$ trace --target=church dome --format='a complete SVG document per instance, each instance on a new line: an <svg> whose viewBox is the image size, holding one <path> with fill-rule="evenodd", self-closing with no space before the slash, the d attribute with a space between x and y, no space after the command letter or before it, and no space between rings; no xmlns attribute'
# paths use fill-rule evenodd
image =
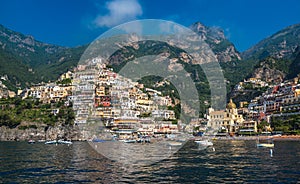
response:
<svg viewBox="0 0 300 184"><path fill-rule="evenodd" d="M233 102L231 98L229 103L228 103L226 108L229 109L235 109L236 108L236 104L234 103Z"/></svg>

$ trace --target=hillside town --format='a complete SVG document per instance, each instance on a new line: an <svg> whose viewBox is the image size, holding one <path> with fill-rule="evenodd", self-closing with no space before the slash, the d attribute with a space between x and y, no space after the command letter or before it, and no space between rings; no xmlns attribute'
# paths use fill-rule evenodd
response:
<svg viewBox="0 0 300 184"><path fill-rule="evenodd" d="M81 126L87 123L88 119L97 119L101 121L119 138L137 138L137 135L146 135L160 133L174 133L179 132L174 110L168 110L174 106L172 99L168 96L163 96L161 92L156 90L144 87L143 85L123 77L101 63L101 59L96 59L90 62L95 63L95 64L91 66L79 65L75 71L74 82L77 87L73 95L73 107L76 113L75 124Z"/></svg>
<svg viewBox="0 0 300 184"><path fill-rule="evenodd" d="M285 116L299 114L300 108L300 89L299 76L290 81L286 81L279 84L269 84L256 78L251 78L236 85L235 90L240 91L250 87L255 88L265 88L266 90L263 94L255 98L248 102L240 102L238 108L231 98L225 109L215 109L209 108L203 118L194 119L188 124L182 123L174 111L174 107L178 101L163 93L154 89L144 87L144 85L124 77L113 71L113 69L102 63L100 58L94 58L89 65L79 65L72 71L65 72L55 83L47 83L36 85L24 90L18 90L17 94L7 89L5 85L1 82L0 98L12 98L18 96L24 99L29 98L38 99L41 103L48 104L59 102L64 102L65 106L72 106L75 113L75 125L82 126L86 125L90 119L95 119L100 120L107 129L115 136L120 139L136 139L142 136L153 136L171 134L175 134L182 131L197 135L201 135L209 129L218 130L214 133L219 136L257 135L258 132L268 132L275 131L272 127L272 117ZM84 139L91 139L93 135L83 134ZM58 109L53 109L53 115L58 114Z"/></svg>

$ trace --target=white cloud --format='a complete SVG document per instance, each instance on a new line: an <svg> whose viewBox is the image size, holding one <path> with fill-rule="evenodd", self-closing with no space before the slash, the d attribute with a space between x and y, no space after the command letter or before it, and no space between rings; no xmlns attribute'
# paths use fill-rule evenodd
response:
<svg viewBox="0 0 300 184"><path fill-rule="evenodd" d="M113 0L106 3L106 7L109 12L105 15L99 15L95 18L94 22L95 26L100 27L111 27L131 20L135 20L137 17L142 15L142 8L138 1L136 0Z"/></svg>
<svg viewBox="0 0 300 184"><path fill-rule="evenodd" d="M129 34L134 33L139 34L137 35L142 35L143 31L143 25L139 22L141 21L136 21L132 22L130 24L126 24L118 28L124 31Z"/></svg>

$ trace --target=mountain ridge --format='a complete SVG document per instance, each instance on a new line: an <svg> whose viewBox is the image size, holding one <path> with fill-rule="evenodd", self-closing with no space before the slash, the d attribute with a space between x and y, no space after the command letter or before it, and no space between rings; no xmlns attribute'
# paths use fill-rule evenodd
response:
<svg viewBox="0 0 300 184"><path fill-rule="evenodd" d="M77 65L78 59L83 52L87 46L83 46L71 48L54 45L35 40L33 36L29 35L25 35L21 33L13 31L7 28L0 24L0 75L7 75L10 82L17 87L27 87L35 83L43 82L47 82L50 80L55 80L60 74ZM14 71L10 70L4 70L7 69L7 60L9 61L9 65L13 67ZM24 74L23 76L19 76L20 72ZM27 76L24 70L25 67L27 71Z"/></svg>
<svg viewBox="0 0 300 184"><path fill-rule="evenodd" d="M217 27L208 27L199 22L196 22L190 26L191 30L192 30L198 34L203 40L207 42L207 43L212 49L212 50L216 55L219 62L223 62L238 61L242 59L239 52L237 50L232 42L231 42L225 37L224 32L221 28Z"/></svg>
<svg viewBox="0 0 300 184"><path fill-rule="evenodd" d="M273 56L277 58L287 58L292 57L293 54L300 45L300 23L292 25L291 25L278 31L270 36L262 40L245 51L241 53L242 57L247 60L249 59L260 60L265 58L268 56Z"/></svg>
<svg viewBox="0 0 300 184"><path fill-rule="evenodd" d="M24 88L36 83L56 80L59 75L76 66L82 54L88 45L73 47L66 47L45 43L35 40L33 36L23 34L9 29L0 24L0 76L7 75L11 84L17 87ZM224 74L229 82L231 87L237 82L242 80L253 71L255 66L266 58L271 56L277 59L283 59L291 60L290 65L298 66L298 63L293 61L299 57L296 50L300 50L300 24L291 25L262 40L247 50L241 53L235 48L234 44L225 38L224 31L217 27L208 27L197 21L189 27L203 38L212 49L224 70ZM118 58L110 61L120 66L123 59ZM6 71L7 65L6 60L9 60L13 69L9 72ZM171 49L172 55L179 55L177 50ZM200 71L193 71L191 63L190 71L196 73ZM166 46L157 44L162 48L166 49ZM288 72L285 76L290 77ZM16 75L21 73L23 76ZM133 51L136 49L130 49Z"/></svg>

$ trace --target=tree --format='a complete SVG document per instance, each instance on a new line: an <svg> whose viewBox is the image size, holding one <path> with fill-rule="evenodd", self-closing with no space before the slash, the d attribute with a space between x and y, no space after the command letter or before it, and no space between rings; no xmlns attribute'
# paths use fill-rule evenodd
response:
<svg viewBox="0 0 300 184"><path fill-rule="evenodd" d="M264 120L260 122L257 127L259 131L259 132L266 131L268 126L270 126L270 124L266 121Z"/></svg>
<svg viewBox="0 0 300 184"><path fill-rule="evenodd" d="M21 105L22 101L22 99L20 98L15 98L14 103L17 107L18 106Z"/></svg>

